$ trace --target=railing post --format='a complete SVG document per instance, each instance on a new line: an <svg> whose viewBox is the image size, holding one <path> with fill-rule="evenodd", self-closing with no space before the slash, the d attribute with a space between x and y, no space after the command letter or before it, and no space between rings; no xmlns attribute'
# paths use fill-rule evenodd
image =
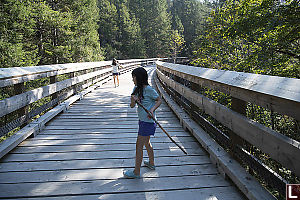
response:
<svg viewBox="0 0 300 200"><path fill-rule="evenodd" d="M14 87L14 91L15 95L22 94L24 91L25 93L25 88L24 83L17 83L19 84L15 84ZM29 105L25 106L24 107L19 109L17 112L19 118L25 115L26 117L25 123L28 123L26 122L30 119L27 119L27 117ZM25 126L20 126L23 127Z"/></svg>
<svg viewBox="0 0 300 200"><path fill-rule="evenodd" d="M74 85L72 86L71 87L73 91L73 94L76 94L77 92L77 85ZM71 79L75 77L75 72L70 72L69 75L70 80Z"/></svg>
<svg viewBox="0 0 300 200"><path fill-rule="evenodd" d="M57 77L55 74L54 76L50 76L50 84L56 83L57 81ZM58 95L57 96L57 92L55 92L55 93L51 95L51 100L52 100L56 99Z"/></svg>
<svg viewBox="0 0 300 200"><path fill-rule="evenodd" d="M235 150L236 145L243 146L243 139L235 133L234 132L230 130L229 132L229 136L231 141L231 145L230 147L231 151L230 152L233 157L239 161L240 161L235 154ZM240 114L245 116L246 114L246 109L247 105L245 101L232 97L231 108L234 111L239 113Z"/></svg>
<svg viewBox="0 0 300 200"><path fill-rule="evenodd" d="M190 87L193 91L198 92L201 90L200 86L197 84L193 82L190 82ZM191 116L192 120L194 118L196 113L198 112L196 111L200 109L192 103L191 106Z"/></svg>

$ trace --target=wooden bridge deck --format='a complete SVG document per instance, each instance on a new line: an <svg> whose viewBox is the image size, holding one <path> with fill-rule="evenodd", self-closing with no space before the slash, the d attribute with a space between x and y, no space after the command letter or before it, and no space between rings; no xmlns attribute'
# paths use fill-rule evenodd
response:
<svg viewBox="0 0 300 200"><path fill-rule="evenodd" d="M177 141L187 150L188 156L184 155L158 128L155 137L151 138L154 150L157 169L152 171L143 166L141 172L142 178L138 180L127 179L123 178L122 170L134 167L135 147L137 127L137 115L135 109L129 108L129 96L133 87L130 72L120 76L120 87L114 88L111 82L89 94L80 101L76 103L66 112L61 114L52 120L39 135L34 138L27 139L2 159L0 163L0 199L78 199L82 200L91 199L180 199L198 199L202 200L213 199L235 200L244 198L230 182L224 180L210 160L207 154L192 136L181 127L178 120L164 102L157 112L158 120L173 137ZM152 71L154 67L146 69ZM148 156L145 150L144 157Z"/></svg>

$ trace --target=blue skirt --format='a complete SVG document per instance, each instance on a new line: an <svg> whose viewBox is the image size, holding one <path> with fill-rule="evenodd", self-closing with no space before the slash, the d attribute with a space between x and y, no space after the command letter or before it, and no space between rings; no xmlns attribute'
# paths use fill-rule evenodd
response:
<svg viewBox="0 0 300 200"><path fill-rule="evenodd" d="M139 119L139 126L138 135L145 136L147 136L154 135L156 128L156 123L148 122L140 121Z"/></svg>

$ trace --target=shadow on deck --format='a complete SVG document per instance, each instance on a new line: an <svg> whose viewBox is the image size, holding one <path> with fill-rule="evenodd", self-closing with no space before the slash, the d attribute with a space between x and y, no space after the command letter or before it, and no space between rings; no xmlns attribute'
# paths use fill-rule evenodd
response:
<svg viewBox="0 0 300 200"><path fill-rule="evenodd" d="M130 73L120 76L120 87L114 88L111 82L87 95L80 101L76 103L66 112L59 115L49 122L43 131L34 138L27 139L2 159L0 165L0 199L118 199L198 199L202 200L211 199L235 200L244 198L231 183L225 180L218 172L216 168L211 162L207 154L193 137L181 127L179 121L167 105L163 103L157 111L158 120L173 138L189 153L186 157L164 134L161 130L157 129L155 137L151 138L155 154L156 170L152 171L142 166L141 173L142 178L138 180L131 180L123 178L122 170L134 167L135 149L135 144L137 133L137 115L135 109L129 108L129 97L133 87ZM147 154L145 150L143 159L147 159ZM148 68L149 72L155 68Z"/></svg>

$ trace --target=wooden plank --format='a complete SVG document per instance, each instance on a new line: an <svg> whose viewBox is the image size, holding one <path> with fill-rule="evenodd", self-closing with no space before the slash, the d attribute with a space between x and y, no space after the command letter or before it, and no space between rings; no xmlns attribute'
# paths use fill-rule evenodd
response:
<svg viewBox="0 0 300 200"><path fill-rule="evenodd" d="M19 154L28 153L40 153L71 152L91 152L112 151L135 151L135 145L131 144L107 144L105 145L70 145L72 146L64 145L55 145L49 146L45 145L35 146L20 146L12 151L12 153L21 153ZM171 143L167 144L161 143L155 143L157 144L152 144L153 146L154 151L159 150L164 150L168 149L171 151L180 151L180 150L175 144ZM191 150L199 148L199 144L196 142L188 142L190 143L185 143L185 149L188 153L192 151Z"/></svg>
<svg viewBox="0 0 300 200"><path fill-rule="evenodd" d="M117 133L101 133L97 134L83 133L77 133L73 134L63 133L64 132L54 134L54 133L44 131L42 135L41 133L35 138L38 139L42 139L55 140L59 138L60 139L71 139L75 140L94 139L102 139L106 138L108 139L117 138L121 139L122 138L135 138L137 137L137 133L136 132L130 133L121 133L123 134ZM170 135L176 137L192 137L191 135L187 133L182 131L183 132L171 132ZM155 134L155 137L158 138L164 137L165 138L168 136L160 134Z"/></svg>
<svg viewBox="0 0 300 200"><path fill-rule="evenodd" d="M121 103L119 102L115 104L108 102L110 103L103 103L103 100L106 100L104 99L101 100L96 102L96 101L98 98L94 100L88 100L88 101L85 99L82 100L73 104L73 107L79 107L77 108L84 107L101 108L130 108L130 100L129 98L127 103ZM163 103L158 107L161 108L170 108L164 103ZM124 99L125 98L120 98L120 100ZM89 96L88 94L87 98ZM92 94L91 92L90 94Z"/></svg>
<svg viewBox="0 0 300 200"><path fill-rule="evenodd" d="M130 193L121 193L105 194L101 193L93 194L88 194L76 196L77 195L71 196L73 195L63 196L64 200L83 200L81 199L88 200L93 200L97 199L106 200L120 200L118 199L126 200L130 200L135 199L139 200L150 199L163 199L167 200L171 199L174 200L193 199L198 198L196 199L215 200L219 199L226 200L241 200L245 198L239 194L234 187L230 186L224 187L203 188L199 189L183 189L167 191L140 192ZM43 197L43 200L60 200L62 197ZM28 200L34 200L37 198L25 198Z"/></svg>
<svg viewBox="0 0 300 200"><path fill-rule="evenodd" d="M96 110L103 111L118 112L122 111L123 112L136 112L136 107L134 108L130 108L128 104L128 106L94 106L89 106L91 105L86 106L76 105L75 107L73 104L70 110L77 111L91 111ZM158 108L157 108L156 112L163 112L167 111L169 112L171 111L170 108L166 107L160 107Z"/></svg>
<svg viewBox="0 0 300 200"><path fill-rule="evenodd" d="M109 70L105 69L83 75L69 79L45 86L28 91L24 93L7 98L0 101L0 109L3 111L0 113L0 117L1 117L16 110L36 101L43 98L62 90L63 89L89 79L107 72Z"/></svg>
<svg viewBox="0 0 300 200"><path fill-rule="evenodd" d="M0 163L0 172L33 171L57 170L78 169L89 169L93 168L97 169L114 168L130 168L134 167L134 158L123 158L121 159L91 159L75 160L53 161L45 161L41 162L37 161L17 162ZM204 156L186 156L182 156L172 157L167 156L165 157L159 157L155 159L155 164L158 166L173 166L192 165L196 165L207 164L211 163L209 159L206 155Z"/></svg>
<svg viewBox="0 0 300 200"><path fill-rule="evenodd" d="M66 125L48 125L46 129L45 127L45 130L50 129L65 129L63 130L72 129L85 129L83 130L90 129L100 129L98 128L105 129L120 129L118 128L125 129L131 129L138 128L138 124L137 123L131 124L125 123L114 125L110 123L101 125L97 124L91 125L93 124L86 124L89 125L88 127L81 124L77 124L73 123L74 124L66 123ZM176 124L172 124L166 123L165 125L164 123L164 128L182 128L180 125ZM157 129L159 128L158 126Z"/></svg>
<svg viewBox="0 0 300 200"><path fill-rule="evenodd" d="M137 123L138 121L138 116L136 112L135 111L133 112L104 112L106 111L100 112L102 111L87 112L81 111L83 112L78 112L76 111L72 112L66 111L68 112L62 113L58 116L58 119L62 118L67 119L93 119L106 119L109 121L113 119L127 120L131 120L132 122L133 118ZM164 120L165 118L168 119L177 119L177 117L172 113L174 112L165 111L167 112L160 112L156 113L156 118L159 119Z"/></svg>
<svg viewBox="0 0 300 200"><path fill-rule="evenodd" d="M84 133L91 134L96 134L100 133L105 134L105 133L109 134L120 133L118 134L129 133L135 133L133 134L137 135L137 129L135 128L133 129L118 129L116 132L116 129L87 129L81 130L83 129L71 130L53 129L45 130L39 134L44 134L44 131L48 133L49 132L53 133L54 134L58 133L75 134L79 133L86 134ZM173 128L171 129L167 128L167 131L171 133L171 135L174 134L176 134L176 132L181 132L184 130L181 128ZM158 128L155 133L155 136L159 136L164 135L163 131Z"/></svg>
<svg viewBox="0 0 300 200"><path fill-rule="evenodd" d="M64 121L78 121L83 120L81 121L100 122L110 122L114 123L115 121L122 122L130 121L136 123L138 122L138 117L136 116L126 116L128 117L122 116L116 116L110 115L113 117L107 118L103 117L105 116L97 115L99 116L86 115L83 117L79 115L65 115L61 113L60 115L56 116L56 120L63 122ZM168 121L177 121L178 119L176 116L175 118L173 114L168 117L169 116L162 116L158 115L156 116L158 121L163 121L161 122Z"/></svg>
<svg viewBox="0 0 300 200"><path fill-rule="evenodd" d="M104 106L100 103L97 105L93 105L88 103L82 104L79 105L75 104L72 105L72 109L79 110L91 109L108 110L121 110L119 109L126 110L136 110L136 106L135 108L131 108L128 101L128 104L126 105L122 105L116 106L112 104L109 107L108 105ZM170 108L166 106L159 106L157 109L157 111L164 110L162 111L166 110L170 111Z"/></svg>
<svg viewBox="0 0 300 200"><path fill-rule="evenodd" d="M34 171L7 173L0 173L0 183L7 183L5 184L14 183L24 183L28 182L35 183L39 183L57 181L77 181L107 179L117 179L123 176L123 169L119 168L115 168L113 169L92 169L70 170L66 170L52 171L54 170L46 171ZM202 165L187 165L179 167L177 166L157 166L156 171L147 169L149 168L144 167L140 168L142 169L143 178L156 178L172 176L193 176L210 175L214 175L219 174L215 167L211 164L204 164ZM90 177L92 173L93 177Z"/></svg>
<svg viewBox="0 0 300 200"><path fill-rule="evenodd" d="M229 94L234 97L245 101L250 102L280 113L288 115L300 121L300 88L297 86L300 85L300 79L263 75L239 72L211 69L166 63L159 62L158 64L160 68L185 79L206 87L220 91Z"/></svg>
<svg viewBox="0 0 300 200"><path fill-rule="evenodd" d="M102 108L86 107L82 106L84 107L77 108L73 107L67 112L72 113L78 112L83 113L81 112L87 113L91 112L96 113L94 112L101 113L137 113L136 110L137 109L127 108ZM170 112L172 111L168 108L159 108L158 107L157 112Z"/></svg>
<svg viewBox="0 0 300 200"><path fill-rule="evenodd" d="M111 65L111 61L101 61L99 62L95 62L75 63L62 64L50 65L33 66L25 67L21 67L3 68L2 67L0 71L1 73L0 79L6 79L16 77L31 75L36 74L48 73L52 72L51 76L78 71L79 71L92 68L104 66Z"/></svg>
<svg viewBox="0 0 300 200"><path fill-rule="evenodd" d="M37 124L32 124L31 126L29 125L26 126L22 129L16 133L11 136L1 143L0 148L0 159L17 146L24 140L27 138L39 129L39 125Z"/></svg>
<svg viewBox="0 0 300 200"><path fill-rule="evenodd" d="M187 118L187 119L183 118L182 122L183 126L185 127L192 133L202 146L203 148L207 150L213 163L215 163L221 173L225 177L227 174L230 178L243 193L249 199L254 199L252 200L261 199L276 199L270 193L257 182L255 178L251 177L251 175L245 171L245 170L242 166L230 157L228 153L213 139L196 123L192 120ZM178 112L183 108L179 107L169 96L162 88L158 83L158 79L156 82L159 90L163 97L170 106L174 111L179 118L182 116L187 116L183 113Z"/></svg>
<svg viewBox="0 0 300 200"><path fill-rule="evenodd" d="M117 120L113 121L113 120L106 122L101 121L81 120L83 121L79 120L67 121L63 120L65 121L53 121L48 123L47 125L52 126L66 126L66 125L71 126L75 126L94 125L100 125L98 124L109 125L115 124L122 125L133 125L138 123L137 120L128 121L130 120L124 121ZM176 126L177 123L178 125L178 120L174 120L162 121L162 120L158 122L163 126L166 125L172 125L172 127Z"/></svg>
<svg viewBox="0 0 300 200"><path fill-rule="evenodd" d="M46 129L47 125L44 130L46 131L50 131L55 134L55 133L59 133L63 132L68 134L77 133L85 133L89 134L106 133L110 134L115 133L121 133L119 134L126 133L133 133L134 135L138 135L137 134L138 129L136 128L120 129L122 128L106 129L102 128L96 129L66 129L68 130L62 129L58 129L54 128L50 129ZM168 133L170 132L172 136L172 133L176 134L174 133L182 131L184 130L181 128L165 128L165 129ZM155 136L160 136L165 135L164 133L161 129L157 128L157 129L155 132Z"/></svg>
<svg viewBox="0 0 300 200"><path fill-rule="evenodd" d="M71 114L75 113L79 113L90 114L88 113L97 114L113 114L118 115L124 113L130 114L130 113L132 114L136 114L137 116L137 113L135 109L127 110L123 109L125 110L114 110L106 109L108 110L92 109L88 109L84 110L78 109L72 109L68 110L69 111L67 112ZM159 112L167 112L171 113L171 111L167 110L163 110Z"/></svg>
<svg viewBox="0 0 300 200"><path fill-rule="evenodd" d="M118 115L111 113L106 114L100 113L68 113L68 112L60 115L59 117L64 118L86 118L86 119L90 118L94 118L101 119L101 118L108 119L108 120L112 118L131 118L138 119L137 113L118 113ZM174 117L174 114L171 112L167 112L165 113L157 113L157 117L158 119L166 117L167 118Z"/></svg>
<svg viewBox="0 0 300 200"><path fill-rule="evenodd" d="M100 111L117 112L136 112L136 107L134 108L130 108L128 104L128 107L111 107L105 106L107 107L85 106L72 106L70 110L68 111L82 111L86 112L95 111ZM160 112L165 112L165 111L169 112L171 111L170 108L164 107L160 107L155 111Z"/></svg>
<svg viewBox="0 0 300 200"><path fill-rule="evenodd" d="M210 115L244 139L272 157L274 159L289 169L293 171L296 175L300 176L300 170L296 170L300 168L300 157L294 156L300 154L300 142L297 141L280 134L275 131L249 119L242 115L230 110L230 109L212 100L207 98L192 90L172 80L165 77L158 71L158 76L165 82L178 92L182 94L190 101L194 104L203 109L206 113Z"/></svg>
<svg viewBox="0 0 300 200"><path fill-rule="evenodd" d="M67 125L74 124L85 124L83 123L90 124L113 124L133 124L138 123L137 120L137 119L130 118L116 119L117 118L109 119L98 119L90 118L92 119L80 118L71 118L73 119L65 118L57 118L57 120L53 120L47 124L50 125L58 125L69 124ZM174 124L179 123L179 120L175 118L161 118L159 121L160 124Z"/></svg>
<svg viewBox="0 0 300 200"><path fill-rule="evenodd" d="M123 195L136 199L141 194L151 194L154 190L156 194L165 194L166 190L171 190L173 194L187 194L182 192L188 190L190 197L206 196L210 197L220 195L225 192L228 197L235 197L232 199L243 199L241 195L226 181L218 174L214 165L209 160L204 150L199 148L199 145L193 138L179 126L174 114L167 119L162 111L164 117L160 117L162 124L171 125L166 128L170 134L175 137L190 155L186 156L158 129L155 137L151 138L155 155L156 170L152 171L145 167L141 169L143 179L133 180L124 179L122 172L124 168L134 168L134 163L137 120L136 113L130 114L126 113L120 118L107 118L107 114L99 115L82 115L78 111L74 117L69 113L65 113L51 122L50 129L44 131L35 138L27 140L3 159L0 164L0 189L0 198L14 198L23 197L27 199L34 197L39 199L56 198L70 198L76 196L81 199L85 199L99 193L105 194L105 198L115 198L124 199ZM125 89L117 88L115 93ZM120 128L115 128L117 121ZM147 155L144 150L145 160ZM120 113L112 113L112 116ZM13 187L19 189L13 191ZM122 197L117 195L122 193Z"/></svg>
<svg viewBox="0 0 300 200"><path fill-rule="evenodd" d="M81 181L59 182L33 183L21 183L22 187L18 184L0 184L1 189L0 194L0 198L13 198L22 197L25 195L31 197L39 197L53 195L75 194L77 195L84 194L99 193L99 190L104 193L110 193L117 192L123 190L130 192L146 191L171 190L183 188L190 189L198 188L211 187L220 187L229 186L231 185L220 177L215 175L204 175L200 178L197 176L168 177L154 178L144 178L140 180L131 180L123 179L109 180ZM182 182L185 182L184 186L182 186Z"/></svg>
<svg viewBox="0 0 300 200"><path fill-rule="evenodd" d="M60 139L71 140L75 140L96 139L115 139L130 138L134 138L136 139L138 135L136 131L130 132L126 132L121 134L117 132L105 133L85 133L79 132L75 133L71 133L60 131L62 132L51 133L53 132L46 132L40 133L36 139L36 140L40 139L49 140L55 140ZM185 138L192 137L190 134L183 131L173 131L169 133L171 137L180 137ZM166 134L162 134L162 132L158 132L153 136L150 137L153 138L158 138L156 139L163 138L167 138Z"/></svg>
<svg viewBox="0 0 300 200"><path fill-rule="evenodd" d="M100 107L104 108L117 107L121 107L119 108L125 107L129 107L129 98L128 101L122 103L121 101L125 99L121 98L120 97L120 101L113 104L111 102L107 101L104 99L99 100L98 98L87 100L87 98L85 98L73 104L73 108L74 107L78 106L79 107L83 105L87 105L91 107ZM159 108L169 108L166 103L162 102L162 103ZM91 94L86 97L90 97L92 93Z"/></svg>
<svg viewBox="0 0 300 200"><path fill-rule="evenodd" d="M131 151L110 151L88 152L74 152L70 153L70 152L47 153L34 153L20 154L12 153L7 156L1 161L2 163L13 162L18 162L39 161L48 161L52 160L52 161L75 160L79 160L92 159L90 160L99 159L115 159L130 158L135 159L135 151L133 150ZM170 157L183 156L182 152L175 150L172 151L168 149L164 149L162 150L157 150L153 153L155 153L155 158L162 157ZM201 149L199 148L194 150L190 149L189 152L189 156L197 156L197 155L201 156L208 155ZM144 152L145 159L147 156L146 149Z"/></svg>
<svg viewBox="0 0 300 200"><path fill-rule="evenodd" d="M53 116L58 114L60 111L57 112L56 110L61 110L62 107L63 109L68 108L70 104L77 100L79 95L76 95L66 101L53 109L46 114L41 117L30 124L31 127L30 131L25 131L24 133L23 129L16 134L8 140L5 140L2 144L0 150L0 158L4 156L6 154L16 146L23 140L24 140L24 136L28 137L30 135L34 135L34 136L42 129L43 129L45 123L49 121ZM100 84L98 83L93 86L85 90L80 93L80 98L84 95L93 90ZM18 138L14 137L18 135Z"/></svg>
<svg viewBox="0 0 300 200"><path fill-rule="evenodd" d="M82 115L75 113L73 115L66 113L62 113L55 118L57 119L61 119L70 120L77 119L88 120L92 119L90 120L96 119L94 120L99 120L103 119L109 121L119 120L126 121L138 121L138 117L137 114L129 114L125 116L124 114L121 114L117 116L112 114L110 115L102 116L104 115ZM162 113L157 113L157 119L165 120L169 120L176 119L178 118L172 113L162 115L164 114Z"/></svg>
<svg viewBox="0 0 300 200"><path fill-rule="evenodd" d="M74 72L84 70L96 68L106 66L110 66L112 62L110 61L102 61L98 62L94 62L74 63L60 64L52 65L32 66L26 67L0 68L0 87L3 87L24 82L47 77ZM120 61L123 67L129 67L133 65L139 64L144 61L142 59L131 61L133 60L126 60Z"/></svg>
<svg viewBox="0 0 300 200"><path fill-rule="evenodd" d="M46 126L44 130L92 130L97 129L105 131L111 129L116 130L121 129L122 131L126 131L126 129L133 130L133 129L137 130L138 129L138 125L123 125L122 127L120 126L107 125L103 126L99 125L95 125L93 126L85 127L79 126L75 127L61 126ZM183 130L182 128L175 124L176 125L164 125L165 130ZM157 129L159 129L158 127Z"/></svg>
<svg viewBox="0 0 300 200"><path fill-rule="evenodd" d="M33 139L24 141L18 146L30 146L51 145L76 145L83 144L81 145L93 144L97 145L114 144L135 144L136 142L136 138L125 138L119 139L121 138L116 138L112 139L108 138L107 139L103 138L104 139L95 139L75 140L66 140L62 139L52 140L44 140L40 139L36 140ZM177 143L181 143L184 147L184 143L189 142L195 142L196 140L192 137L178 137L174 136L172 137ZM166 137L160 138L154 137L152 138L151 139L151 143L155 144L156 143L171 143L170 139Z"/></svg>

